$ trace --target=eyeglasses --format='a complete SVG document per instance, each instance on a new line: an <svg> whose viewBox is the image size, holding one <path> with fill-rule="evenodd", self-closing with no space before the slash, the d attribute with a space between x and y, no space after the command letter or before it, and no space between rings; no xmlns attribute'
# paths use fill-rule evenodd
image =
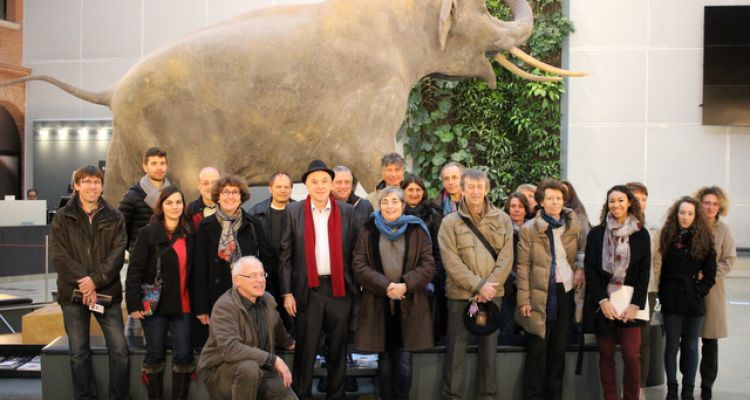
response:
<svg viewBox="0 0 750 400"><path fill-rule="evenodd" d="M239 276L251 279L252 280L256 280L260 278L266 279L268 277L268 273L264 273L255 273L248 275L238 274L238 276Z"/></svg>
<svg viewBox="0 0 750 400"><path fill-rule="evenodd" d="M235 191L225 190L221 192L221 196L222 195L226 197L238 197L242 194L241 193L240 191Z"/></svg>

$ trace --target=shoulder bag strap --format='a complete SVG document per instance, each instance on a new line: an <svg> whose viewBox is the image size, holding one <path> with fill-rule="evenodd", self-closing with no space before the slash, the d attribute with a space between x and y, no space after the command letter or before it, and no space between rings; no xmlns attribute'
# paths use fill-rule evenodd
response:
<svg viewBox="0 0 750 400"><path fill-rule="evenodd" d="M464 216L460 215L461 218L464 222L472 231L480 241L490 253L496 261L498 254L474 224L471 219Z"/></svg>

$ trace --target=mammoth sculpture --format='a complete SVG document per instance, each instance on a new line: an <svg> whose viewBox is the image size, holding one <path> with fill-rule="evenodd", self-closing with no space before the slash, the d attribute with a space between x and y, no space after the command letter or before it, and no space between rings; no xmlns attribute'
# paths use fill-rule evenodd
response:
<svg viewBox="0 0 750 400"><path fill-rule="evenodd" d="M197 194L191 184L201 167L212 164L223 171L244 175L250 183L263 183L270 174L282 168L297 177L313 157L334 164L347 164L369 189L379 180L379 157L395 149L395 134L403 121L410 89L424 76L433 75L452 78L479 77L494 89L497 81L488 57L493 57L517 74L526 74L500 54L509 51L527 63L558 74L573 74L538 62L516 48L528 38L532 30L532 12L526 0L505 0L514 15L514 21L501 21L491 16L482 0L331 0L324 3L273 7L253 11L197 31L153 52L138 62L111 88L97 93L76 88L47 76L28 76L3 85L32 80L48 81L80 99L107 106L112 110L114 131L107 159L105 196L114 201L141 175L141 155L147 147L158 145L170 153L170 174L174 181L181 182L190 196ZM525 76L529 78L550 80L561 78Z"/></svg>

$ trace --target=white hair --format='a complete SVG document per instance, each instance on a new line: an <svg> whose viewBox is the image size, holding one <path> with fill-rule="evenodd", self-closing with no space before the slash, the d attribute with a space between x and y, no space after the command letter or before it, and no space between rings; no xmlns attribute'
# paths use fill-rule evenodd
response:
<svg viewBox="0 0 750 400"><path fill-rule="evenodd" d="M257 257L253 256L244 256L235 261L231 266L231 274L232 278L242 274L242 270L244 266L249 264L256 263L263 268L263 264Z"/></svg>

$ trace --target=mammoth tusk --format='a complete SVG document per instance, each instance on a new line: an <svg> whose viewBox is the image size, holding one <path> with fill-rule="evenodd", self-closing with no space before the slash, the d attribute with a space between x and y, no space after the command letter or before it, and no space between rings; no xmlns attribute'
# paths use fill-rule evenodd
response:
<svg viewBox="0 0 750 400"><path fill-rule="evenodd" d="M533 81L550 82L558 82L562 81L562 77L554 77L534 75L527 72L521 69L511 62L505 57L501 54L497 54L494 58L505 68L511 72L525 79Z"/></svg>
<svg viewBox="0 0 750 400"><path fill-rule="evenodd" d="M576 72L558 68L550 65L538 60L524 52L518 48L514 46L509 50L511 54L517 57L526 63L539 69L553 74L566 76L579 77L585 76L588 74L585 72Z"/></svg>

